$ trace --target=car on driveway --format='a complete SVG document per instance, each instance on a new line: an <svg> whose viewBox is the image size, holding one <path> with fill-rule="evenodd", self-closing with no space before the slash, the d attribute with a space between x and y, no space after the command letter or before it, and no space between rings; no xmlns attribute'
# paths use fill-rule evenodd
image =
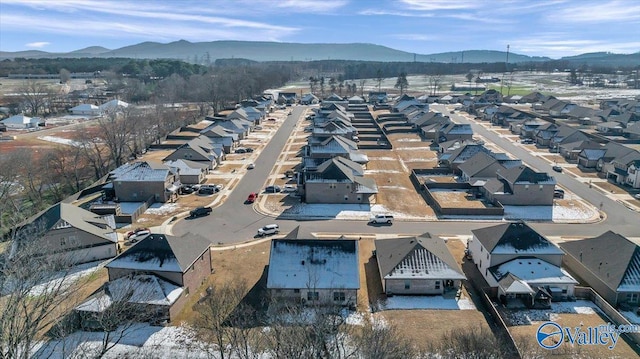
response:
<svg viewBox="0 0 640 359"><path fill-rule="evenodd" d="M250 170L255 168L255 165L252 163L251 163L246 167Z"/></svg>
<svg viewBox="0 0 640 359"><path fill-rule="evenodd" d="M149 228L138 228L134 230L128 232L126 236L128 238L141 232L148 232L150 231Z"/></svg>
<svg viewBox="0 0 640 359"><path fill-rule="evenodd" d="M639 199L640 201L640 193L636 194L634 196L635 199Z"/></svg>
<svg viewBox="0 0 640 359"><path fill-rule="evenodd" d="M185 194L190 194L195 192L196 190L193 186L189 185L182 185L179 190L179 193L184 195Z"/></svg>
<svg viewBox="0 0 640 359"><path fill-rule="evenodd" d="M553 168L552 169L556 172L562 172L563 170L563 168L561 166L555 165L551 167Z"/></svg>
<svg viewBox="0 0 640 359"><path fill-rule="evenodd" d="M554 192L554 198L556 198L563 199L565 194L564 190L560 189L555 189Z"/></svg>
<svg viewBox="0 0 640 359"><path fill-rule="evenodd" d="M250 193L245 202L245 203L250 204L250 203L254 203L257 198L257 193Z"/></svg>
<svg viewBox="0 0 640 359"><path fill-rule="evenodd" d="M238 154L247 153L247 149L242 147L238 148L237 147L234 151L234 153Z"/></svg>
<svg viewBox="0 0 640 359"><path fill-rule="evenodd" d="M198 194L203 195L208 195L216 193L220 191L220 189L216 187L214 186L216 185L202 185L198 191Z"/></svg>
<svg viewBox="0 0 640 359"><path fill-rule="evenodd" d="M190 211L190 217L194 218L202 216L209 215L212 211L213 210L209 207L198 207Z"/></svg>
<svg viewBox="0 0 640 359"><path fill-rule="evenodd" d="M268 186L265 188L265 192L270 193L278 193L282 191L281 187L277 185L271 185L273 186Z"/></svg>
<svg viewBox="0 0 640 359"><path fill-rule="evenodd" d="M297 187L292 185L286 185L282 188L282 192L286 192L290 193L295 192L297 191Z"/></svg>
<svg viewBox="0 0 640 359"><path fill-rule="evenodd" d="M254 152L254 149L249 147L245 147L247 148L243 148L245 149L246 153L250 153Z"/></svg>
<svg viewBox="0 0 640 359"><path fill-rule="evenodd" d="M270 224L258 229L257 234L258 236L263 237L267 235L279 234L279 226L276 224Z"/></svg>
<svg viewBox="0 0 640 359"><path fill-rule="evenodd" d="M135 243L139 240L146 238L151 233L149 229L144 230L140 231L139 231L128 237L128 238L131 243Z"/></svg>

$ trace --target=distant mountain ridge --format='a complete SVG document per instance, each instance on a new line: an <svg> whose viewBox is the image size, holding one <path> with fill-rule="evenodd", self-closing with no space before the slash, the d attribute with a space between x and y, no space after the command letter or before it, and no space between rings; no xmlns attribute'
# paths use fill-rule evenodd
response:
<svg viewBox="0 0 640 359"><path fill-rule="evenodd" d="M507 53L503 51L483 50L470 50L432 54L419 54L402 51L379 45L363 43L338 44L332 43L319 43L313 44L248 41L231 41L191 42L184 40L169 43L145 42L111 50L100 46L93 46L66 53L52 53L34 50L14 52L0 52L0 59L21 57L30 58L40 58L105 57L144 58L150 59L167 58L193 61L197 58L200 63L207 57L212 62L218 59L240 58L258 61L286 61L345 60L391 62L410 62L414 61L425 62L458 63L493 63L506 61ZM604 63L613 57L622 61L634 61L640 53L631 55L603 53L573 56L559 60L578 61L595 61ZM508 53L508 61L513 64L525 62L552 61L549 57L530 56L514 53Z"/></svg>

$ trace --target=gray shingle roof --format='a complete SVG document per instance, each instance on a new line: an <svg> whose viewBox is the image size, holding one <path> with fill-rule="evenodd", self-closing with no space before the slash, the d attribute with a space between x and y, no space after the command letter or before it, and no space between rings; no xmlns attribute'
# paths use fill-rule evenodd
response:
<svg viewBox="0 0 640 359"><path fill-rule="evenodd" d="M480 242L484 248L491 252L498 246L508 246L520 251L525 251L537 248L549 248L558 253L562 253L562 251L553 245L550 241L523 222L512 222L474 230L472 232Z"/></svg>
<svg viewBox="0 0 640 359"><path fill-rule="evenodd" d="M611 289L616 291L621 284L632 263L640 257L639 246L632 242L627 238L612 231L607 231L599 236L585 239L561 243L560 246L565 252L588 269L594 275L603 282Z"/></svg>
<svg viewBox="0 0 640 359"><path fill-rule="evenodd" d="M448 249L444 241L440 238L433 238L427 233L417 237L413 237L375 240L376 254L380 273L383 278L388 277L408 277L442 279L466 279L460 267Z"/></svg>

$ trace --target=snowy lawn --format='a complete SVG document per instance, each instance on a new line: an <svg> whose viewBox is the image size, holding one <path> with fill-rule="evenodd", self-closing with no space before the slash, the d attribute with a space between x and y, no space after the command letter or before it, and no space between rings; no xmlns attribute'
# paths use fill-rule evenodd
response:
<svg viewBox="0 0 640 359"><path fill-rule="evenodd" d="M627 311L619 311L621 315L623 315L630 323L635 324L640 324L640 316L638 316L635 312Z"/></svg>
<svg viewBox="0 0 640 359"><path fill-rule="evenodd" d="M530 325L534 322L547 321L557 321L560 314L564 313L571 314L584 314L588 315L595 314L599 310L593 302L585 300L578 300L574 302L552 302L551 309L503 309L502 312L505 317L507 324L511 326L524 325Z"/></svg>
<svg viewBox="0 0 640 359"><path fill-rule="evenodd" d="M385 206L379 205L341 204L312 204L298 203L283 212L283 217L296 217L319 218L332 218L350 220L369 220L371 216L375 214L388 213L392 214L395 219L424 219L424 217L415 217L402 213L388 211Z"/></svg>
<svg viewBox="0 0 640 359"><path fill-rule="evenodd" d="M441 296L393 296L380 303L380 308L384 310L405 309L416 309L449 310L475 310L476 308L474 304L467 298L458 299L452 298L445 298Z"/></svg>
<svg viewBox="0 0 640 359"><path fill-rule="evenodd" d="M80 142L74 141L70 139L63 138L51 136L39 136L38 139L44 140L44 141L73 146L76 147L80 147L82 144Z"/></svg>
<svg viewBox="0 0 640 359"><path fill-rule="evenodd" d="M145 214L160 215L166 215L176 211L180 206L176 203L155 203L149 207L144 213Z"/></svg>
<svg viewBox="0 0 640 359"><path fill-rule="evenodd" d="M89 275L102 268L109 261L96 261L77 265L69 269L68 271L53 273L48 281L38 284L31 289L30 294L37 295L41 294L52 288L57 288L58 286L67 287L77 281L81 278Z"/></svg>

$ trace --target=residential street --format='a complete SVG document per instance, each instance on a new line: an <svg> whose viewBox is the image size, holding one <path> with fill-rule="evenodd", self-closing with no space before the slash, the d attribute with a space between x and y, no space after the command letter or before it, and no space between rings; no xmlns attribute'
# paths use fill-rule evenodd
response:
<svg viewBox="0 0 640 359"><path fill-rule="evenodd" d="M445 236L470 235L471 230L493 225L496 221L454 221L450 220L417 222L397 221L391 226L372 226L363 221L339 220L279 220L256 212L252 206L243 203L250 192L261 192L266 185L265 180L269 175L279 155L282 151L298 120L303 119L307 106L296 106L264 149L255 163L256 167L243 177L221 206L214 209L211 215L195 219L181 219L169 228L171 234L179 236L189 232L212 239L213 244L230 244L246 242L254 237L258 228L271 223L278 223L281 235L300 225L300 236L309 236L313 233L325 233L366 235L379 234L417 234L428 232L432 234ZM608 230L612 230L628 237L640 237L640 214L633 211L567 174L552 172L550 163L512 142L460 115L451 114L452 120L461 123L471 123L475 133L484 137L515 157L521 159L530 166L553 174L560 184L585 200L597 206L601 203L603 211L607 213L606 219L598 223L578 224L554 223L547 222L531 223L531 226L543 234L550 237L596 236ZM433 110L445 113L449 113L444 105L432 105Z"/></svg>

